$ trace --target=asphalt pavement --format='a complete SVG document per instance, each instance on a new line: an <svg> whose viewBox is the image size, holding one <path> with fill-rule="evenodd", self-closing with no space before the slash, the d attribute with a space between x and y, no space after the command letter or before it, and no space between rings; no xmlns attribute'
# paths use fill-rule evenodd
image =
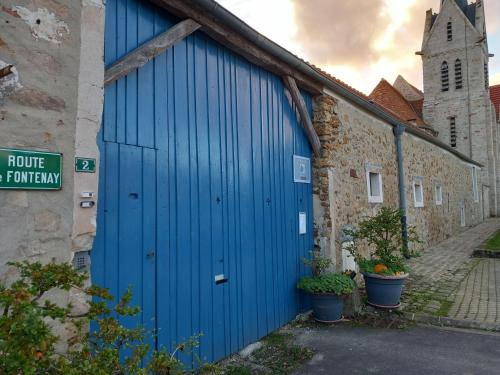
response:
<svg viewBox="0 0 500 375"><path fill-rule="evenodd" d="M396 329L382 329L340 326L328 328L299 328L295 330L297 343L315 350L315 355L312 360L300 368L295 374L313 374L366 375L370 374L403 375L500 375L500 334L478 331L471 331L418 326L400 330Z"/></svg>

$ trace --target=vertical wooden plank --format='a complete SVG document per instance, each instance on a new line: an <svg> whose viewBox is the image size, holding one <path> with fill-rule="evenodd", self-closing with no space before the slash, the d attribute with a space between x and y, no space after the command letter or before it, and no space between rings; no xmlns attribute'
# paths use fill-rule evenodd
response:
<svg viewBox="0 0 500 375"><path fill-rule="evenodd" d="M127 53L127 46L126 42L127 30L127 0L116 0L116 57L118 59ZM126 92L125 90L126 80L122 79L116 82L116 142L121 143L125 143L125 126L126 108L125 104L126 98Z"/></svg>
<svg viewBox="0 0 500 375"><path fill-rule="evenodd" d="M190 219L191 225L190 236L191 240L190 255L190 268L191 288L190 292L191 304L191 314L190 318L192 335L201 333L200 324L200 310L199 306L200 286L200 249L199 226L200 228L199 194L200 186L198 176L198 163L197 112L196 83L198 78L196 74L197 58L197 45L198 41L196 37L192 36L187 40L188 50L188 83L189 131L189 139L190 191ZM200 355L199 348L195 348L193 355Z"/></svg>
<svg viewBox="0 0 500 375"><path fill-rule="evenodd" d="M233 108L232 65L232 56L225 50L223 57L223 66L222 71L224 83L223 91L224 93L224 129L225 147L224 151L225 159L224 167L225 171L225 177L223 182L225 194L224 198L224 229L226 233L224 257L224 271L229 280L228 284L225 288L224 300L226 317L225 322L225 337L227 353L232 353L237 347L237 320L235 288L237 285L237 276L235 270L236 248L235 201L234 191L235 177L235 170L233 140L233 128L234 124L233 115Z"/></svg>
<svg viewBox="0 0 500 375"><path fill-rule="evenodd" d="M168 198L169 204L169 267L168 272L169 276L170 298L169 309L170 329L168 333L170 338L167 344L172 347L178 341L178 308L177 304L178 298L178 277L179 273L178 262L178 251L177 247L178 237L177 214L178 212L177 203L177 168L176 135L175 112L175 97L177 94L175 91L176 80L175 82L175 58L176 52L174 48L167 52L167 95L168 105L167 109L168 119L168 188L169 194Z"/></svg>
<svg viewBox="0 0 500 375"><path fill-rule="evenodd" d="M185 40L174 46L174 111L175 145L176 202L177 208L175 215L177 228L175 248L177 259L178 276L177 281L177 298L176 302L178 318L177 322L178 342L188 339L193 333L191 329L191 277L190 273L191 267L191 220L190 216L191 208L190 191L191 187L190 180L189 120L189 115L187 73L188 62L187 57L187 44ZM184 354L179 358L188 359Z"/></svg>
<svg viewBox="0 0 500 375"><path fill-rule="evenodd" d="M218 49L213 43L207 44L207 77L208 81L207 88L208 112L209 124L210 182L211 190L210 205L211 217L210 224L211 232L212 268L211 283L214 285L213 290L212 311L213 317L213 352L214 358L220 358L225 351L224 328L224 310L223 291L224 285L216 285L214 278L217 275L222 275L224 270L223 266L222 213L223 201L221 181L221 149L220 116L219 84L218 73Z"/></svg>
<svg viewBox="0 0 500 375"><path fill-rule="evenodd" d="M143 167L142 162L142 149L133 146L119 145L119 152L120 161L119 166L119 234L118 245L119 255L118 262L119 272L118 281L119 285L118 290L120 297L124 294L128 287L132 286L133 297L131 301L131 306L140 305L143 297L142 290L142 274L144 257L142 252L143 246L142 241L143 237L142 224L143 207L142 172ZM136 317L127 317L122 320L123 324L128 327L133 327L142 321L142 314ZM151 294L149 298L154 297Z"/></svg>
<svg viewBox="0 0 500 375"><path fill-rule="evenodd" d="M217 63L218 77L219 107L219 114L220 124L219 128L220 148L220 179L222 199L221 204L221 234L220 232L222 246L220 254L222 260L221 265L221 273L231 282L229 278L229 258L228 249L230 238L232 234L229 230L228 215L228 209L231 204L229 198L228 187L227 183L229 170L228 165L227 139L228 127L228 112L226 76L226 51L219 46ZM219 285L221 292L223 319L223 335L221 338L223 341L223 349L222 356L227 356L230 352L230 336L229 332L230 328L229 303L229 285L226 283Z"/></svg>
<svg viewBox="0 0 500 375"><path fill-rule="evenodd" d="M94 250L91 255L92 257L91 267L92 283L102 286L105 285L105 276L106 272L105 257L105 237L106 229L105 224L106 200L105 187L106 189L105 178L101 178L107 175L106 163L107 157L106 159L107 152L106 145L102 140L102 133L100 132L98 136L98 144L100 155L99 173L101 177L99 180L99 191L97 211L97 215L96 236L94 240Z"/></svg>
<svg viewBox="0 0 500 375"><path fill-rule="evenodd" d="M242 299L243 337L243 345L248 344L256 340L258 330L255 318L257 314L257 304L255 288L255 266L254 215L253 172L253 161L251 111L250 68L248 62L239 60L237 70L238 78L238 133L239 155L239 193L241 225L241 249Z"/></svg>
<svg viewBox="0 0 500 375"><path fill-rule="evenodd" d="M155 274L157 254L157 245L156 236L157 220L156 222L157 212L156 173L157 168L156 161L156 150L143 148L142 162L143 172L141 181L142 183L142 204L143 208L142 225L142 251L143 267L142 272L143 276L142 281L142 299L141 303L143 316L142 323L145 329L152 332L156 326L156 274ZM146 342L155 347L155 339L149 335Z"/></svg>
<svg viewBox="0 0 500 375"><path fill-rule="evenodd" d="M269 76L267 72L262 70L261 73L260 92L261 102L261 121L262 149L261 157L262 159L262 167L263 203L263 217L262 224L263 228L264 270L265 283L266 327L267 332L272 331L274 326L274 295L273 278L274 274L273 270L272 237L272 206L273 202L271 192L271 168L270 161L271 155L269 130L270 132L269 113L270 108L269 103L268 88Z"/></svg>
<svg viewBox="0 0 500 375"><path fill-rule="evenodd" d="M105 271L105 281L103 285L108 288L110 292L115 298L119 298L119 282L118 278L119 272L118 263L120 255L118 251L119 235L119 223L117 219L119 210L119 192L118 188L119 176L119 149L117 144L109 143L106 146L106 157L105 155L106 164L105 169L107 172L105 176L105 187L104 191L105 197L105 202L104 227L106 231L104 235L104 245L105 257L104 261Z"/></svg>
<svg viewBox="0 0 500 375"><path fill-rule="evenodd" d="M166 51L155 57L154 68L154 116L155 122L154 126L155 142L155 148L160 149L166 149L168 146L168 132L166 124L167 108L167 99L166 101L167 85L166 69L167 59L167 53ZM168 21L160 14L155 14L155 35L168 27Z"/></svg>
<svg viewBox="0 0 500 375"><path fill-rule="evenodd" d="M233 241L234 247L231 248L230 273L230 301L231 331L231 350L235 351L243 346L243 325L242 302L242 284L241 261L241 225L240 202L239 175L239 141L238 128L239 118L238 114L239 90L237 75L237 58L233 55L231 58L230 68L231 86L231 125L232 132L231 136L233 167L232 174L232 184L229 189L232 195L233 203L231 206L234 219L234 235Z"/></svg>
<svg viewBox="0 0 500 375"><path fill-rule="evenodd" d="M207 45L205 37L200 37L195 53L197 64L195 68L196 79L196 104L198 159L198 167L197 171L199 184L199 240L200 244L199 253L200 262L199 277L199 302L200 330L205 334L201 341L200 352L201 359L213 359L213 347L212 336L213 332L212 317L213 276L212 265L211 233L210 229L211 215L210 211L211 205L210 165L208 109L207 96Z"/></svg>
<svg viewBox="0 0 500 375"><path fill-rule="evenodd" d="M252 147L253 151L252 158L253 171L252 171L254 202L254 215L253 219L254 231L253 235L255 264L254 286L257 304L257 313L256 317L257 335L259 337L265 336L267 331L266 314L266 302L265 293L260 292L266 290L265 283L265 271L264 234L263 221L264 223L264 215L263 208L264 202L262 181L263 177L262 162L262 125L260 85L260 69L252 65L251 70L251 90L252 110L251 114L252 134Z"/></svg>
<svg viewBox="0 0 500 375"><path fill-rule="evenodd" d="M138 78L137 87L138 91L137 95L138 111L137 115L138 121L137 140L139 146L149 147L153 148L155 145L154 109L154 86L155 82L154 71L154 66L155 60L145 65L137 70ZM154 14L153 10L147 3L143 3L139 8L138 21L138 43L139 45L150 39L154 36Z"/></svg>
<svg viewBox="0 0 500 375"><path fill-rule="evenodd" d="M126 110L125 133L125 143L133 145L137 145L137 114L138 110L137 106L138 100L137 96L138 92L138 76L137 71L132 72L125 78L126 82ZM139 4L136 0L129 0L127 8L127 26L126 30L127 34L126 39L127 44L126 45L127 52L135 49L138 45L138 26Z"/></svg>

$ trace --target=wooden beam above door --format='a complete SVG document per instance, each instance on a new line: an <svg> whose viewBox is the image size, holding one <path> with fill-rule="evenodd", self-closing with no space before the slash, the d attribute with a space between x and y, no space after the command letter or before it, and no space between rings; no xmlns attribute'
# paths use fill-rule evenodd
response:
<svg viewBox="0 0 500 375"><path fill-rule="evenodd" d="M160 54L197 30L202 26L192 19L187 19L178 23L165 32L155 37L132 51L123 57L106 69L105 74L104 84L107 85L129 74L130 72L143 66Z"/></svg>
<svg viewBox="0 0 500 375"><path fill-rule="evenodd" d="M300 117L300 122L304 130L313 150L315 155L318 156L321 150L321 143L319 138L314 128L308 111L305 102L294 78L290 76L283 76L282 78L285 86L290 93L293 101L299 113Z"/></svg>

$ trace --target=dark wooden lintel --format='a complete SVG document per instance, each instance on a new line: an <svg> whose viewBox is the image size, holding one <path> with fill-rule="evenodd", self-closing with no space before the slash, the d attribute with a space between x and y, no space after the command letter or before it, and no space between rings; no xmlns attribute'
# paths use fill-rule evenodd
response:
<svg viewBox="0 0 500 375"><path fill-rule="evenodd" d="M0 79L5 77L13 73L12 71L13 65L7 65L0 69Z"/></svg>
<svg viewBox="0 0 500 375"><path fill-rule="evenodd" d="M188 19L180 22L165 32L155 37L129 53L106 69L105 74L104 84L107 85L125 76L134 70L143 66L157 56L176 43L190 35L202 26L192 19Z"/></svg>
<svg viewBox="0 0 500 375"><path fill-rule="evenodd" d="M308 111L305 102L299 89L294 78L290 76L283 76L282 78L285 86L289 91L293 101L296 106L300 116L301 124L304 130L314 152L318 156L321 150L321 143L319 138L314 128Z"/></svg>

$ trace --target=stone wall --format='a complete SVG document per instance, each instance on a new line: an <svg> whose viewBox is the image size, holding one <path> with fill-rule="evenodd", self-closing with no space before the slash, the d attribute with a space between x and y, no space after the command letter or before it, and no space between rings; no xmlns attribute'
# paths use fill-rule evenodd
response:
<svg viewBox="0 0 500 375"><path fill-rule="evenodd" d="M87 239L80 241L82 233L93 235L95 228L95 209L82 210L75 196L83 187L88 191L97 191L97 175L78 176L74 171L74 156L96 157L96 136L102 112L103 40L103 0L64 1L56 0L3 0L0 9L0 67L12 65L13 73L0 80L0 147L59 152L63 154L63 188L59 191L0 191L0 276L3 280L9 278L6 262L15 260L70 261L73 255L72 250L90 250L90 245Z"/></svg>
<svg viewBox="0 0 500 375"><path fill-rule="evenodd" d="M342 228L347 225L355 225L364 217L374 215L381 206L399 208L399 192L395 140L392 126L379 119L332 93L315 98L314 109L314 124L323 145L322 155L314 159L315 242L324 252L332 257L337 267L341 267L341 252L339 244L342 237ZM465 206L466 226L476 225L482 221L481 202L474 202L472 191L472 167L451 153L415 136L405 133L403 139L408 221L411 225L415 225L426 246L433 245L464 229L461 225L460 218L461 204ZM383 186L383 203L368 203L367 170L375 168L382 174ZM415 208L413 198L413 177L419 177L423 180L424 194L424 207ZM443 191L443 205L436 205L434 188L437 183L441 184Z"/></svg>

